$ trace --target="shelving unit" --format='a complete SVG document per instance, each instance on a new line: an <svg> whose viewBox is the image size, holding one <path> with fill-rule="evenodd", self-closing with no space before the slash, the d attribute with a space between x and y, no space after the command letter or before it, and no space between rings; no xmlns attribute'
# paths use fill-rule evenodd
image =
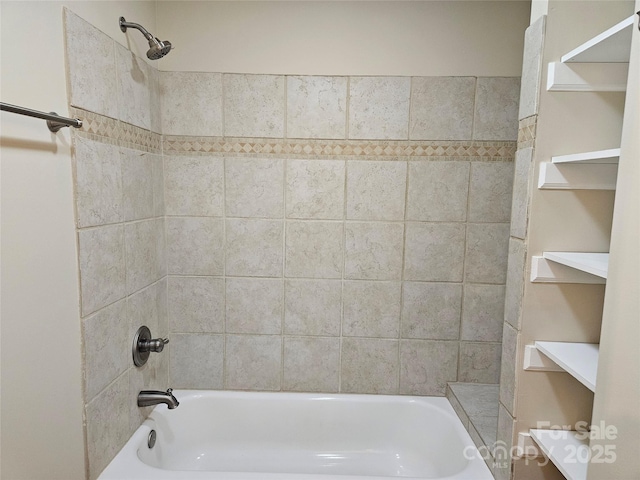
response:
<svg viewBox="0 0 640 480"><path fill-rule="evenodd" d="M541 352L552 360L565 371L570 374L592 391L595 391L599 348L597 344L585 343L553 342L535 341L535 348Z"/></svg>
<svg viewBox="0 0 640 480"><path fill-rule="evenodd" d="M561 56L560 61L548 63L547 80L547 91L568 92L624 92L627 88L628 66L636 16L632 15ZM538 189L569 190L616 190L618 164L621 153L621 148L605 149L552 156L549 163L540 163L538 182ZM596 381L600 348L599 344L558 341L535 341L533 345L526 345L523 368L528 371L559 372L567 372L594 393L597 387ZM545 283L605 284L608 273L609 253L599 253L544 251L541 256L533 256L531 267L531 282ZM590 457L590 442L588 432L531 429L529 433L542 451L568 480L586 480ZM553 332L546 331L546 339L553 338ZM592 120L597 120L597 112L593 112Z"/></svg>
<svg viewBox="0 0 640 480"><path fill-rule="evenodd" d="M601 277L606 279L607 275L609 253L593 253L571 252L544 252L542 257L548 260L565 265L584 272Z"/></svg>
<svg viewBox="0 0 640 480"><path fill-rule="evenodd" d="M531 436L545 454L568 480L586 480L587 476L587 469L589 457L589 444L588 435L583 432L560 430L552 430L530 429Z"/></svg>

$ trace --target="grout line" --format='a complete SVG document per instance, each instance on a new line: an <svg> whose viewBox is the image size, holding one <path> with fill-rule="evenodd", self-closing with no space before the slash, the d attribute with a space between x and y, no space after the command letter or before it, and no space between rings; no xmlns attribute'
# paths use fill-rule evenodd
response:
<svg viewBox="0 0 640 480"><path fill-rule="evenodd" d="M476 112L478 92L477 93L478 85L478 77L471 77L474 78L474 90L473 109L472 113L471 136L471 141L475 140Z"/></svg>
<svg viewBox="0 0 640 480"><path fill-rule="evenodd" d="M286 199L286 194L288 182L287 172L289 160L283 159L282 161L283 169L282 176L283 180L282 197L282 227L283 231L282 240L282 271L281 275L282 279L282 301L281 324L281 367L280 390L284 392L285 380L285 337L286 315L286 302L287 298L286 291L287 284L286 279L286 226L287 228L286 215L287 208ZM286 90L286 83L285 85L285 92Z"/></svg>
<svg viewBox="0 0 640 480"><path fill-rule="evenodd" d="M226 138L226 93L225 78L225 74L221 72L220 76L221 88L221 126L222 138Z"/></svg>
<svg viewBox="0 0 640 480"><path fill-rule="evenodd" d="M283 138L288 140L288 111L287 113L288 105L287 101L288 99L288 75L283 75L284 92L283 105Z"/></svg>
<svg viewBox="0 0 640 480"><path fill-rule="evenodd" d="M471 189L472 169L471 162L469 162L467 185L467 197L464 228L463 263L462 282L462 292L460 302L460 313L458 327L458 361L456 377L456 382L458 382L461 375L462 357L461 338L463 315L463 310L465 294L467 263L468 260L467 255L469 216L470 205L471 201Z"/></svg>

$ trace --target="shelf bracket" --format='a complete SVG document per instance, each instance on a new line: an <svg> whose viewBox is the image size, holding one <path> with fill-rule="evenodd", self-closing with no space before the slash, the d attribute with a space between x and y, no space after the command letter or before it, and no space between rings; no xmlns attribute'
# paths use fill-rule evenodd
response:
<svg viewBox="0 0 640 480"><path fill-rule="evenodd" d="M606 284L606 279L584 272L575 269L546 259L541 256L533 256L532 260L530 281L533 283L564 283L587 284Z"/></svg>
<svg viewBox="0 0 640 480"><path fill-rule="evenodd" d="M540 164L538 187L540 189L583 190L615 190L617 178L618 164L599 164L563 165L545 162Z"/></svg>
<svg viewBox="0 0 640 480"><path fill-rule="evenodd" d="M559 366L552 360L538 350L535 345L526 345L524 355L523 369L527 371L554 372L565 372L565 370Z"/></svg>
<svg viewBox="0 0 640 480"><path fill-rule="evenodd" d="M547 81L547 91L577 92L622 92L626 91L627 78L628 74L628 63L572 63L552 62L548 64Z"/></svg>

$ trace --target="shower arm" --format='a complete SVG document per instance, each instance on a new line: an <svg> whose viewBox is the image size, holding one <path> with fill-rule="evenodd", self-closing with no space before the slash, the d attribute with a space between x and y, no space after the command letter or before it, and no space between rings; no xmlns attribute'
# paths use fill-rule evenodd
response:
<svg viewBox="0 0 640 480"><path fill-rule="evenodd" d="M139 30L145 37L149 42L153 42L158 45L159 41L143 27L136 23L131 22L127 22L124 17L120 17L119 22L120 28L122 32L126 32L128 28L133 28Z"/></svg>

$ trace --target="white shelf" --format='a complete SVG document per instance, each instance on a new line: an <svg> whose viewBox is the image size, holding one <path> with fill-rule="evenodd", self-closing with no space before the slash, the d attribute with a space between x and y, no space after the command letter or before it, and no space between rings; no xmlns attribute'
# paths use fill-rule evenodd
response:
<svg viewBox="0 0 640 480"><path fill-rule="evenodd" d="M615 190L616 186L618 168L617 164L574 164L541 163L539 172L538 189L565 190Z"/></svg>
<svg viewBox="0 0 640 480"><path fill-rule="evenodd" d="M532 429L530 432L531 436L545 454L568 480L586 480L587 476L587 470L590 454L588 435L583 432L560 430L544 430Z"/></svg>
<svg viewBox="0 0 640 480"><path fill-rule="evenodd" d="M569 252L543 252L543 258L555 262L562 264L587 273L607 279L609 253L591 253Z"/></svg>
<svg viewBox="0 0 640 480"><path fill-rule="evenodd" d="M553 164L593 163L598 164L613 164L618 163L620 152L620 148L595 151L557 156L553 156L551 159Z"/></svg>
<svg viewBox="0 0 640 480"><path fill-rule="evenodd" d="M548 357L592 391L595 391L599 349L598 344L582 343L556 342L536 341L535 346L538 350Z"/></svg>
<svg viewBox="0 0 640 480"><path fill-rule="evenodd" d="M632 30L634 22L634 16L632 15L605 31L589 40L561 57L561 62L601 63L629 63Z"/></svg>

